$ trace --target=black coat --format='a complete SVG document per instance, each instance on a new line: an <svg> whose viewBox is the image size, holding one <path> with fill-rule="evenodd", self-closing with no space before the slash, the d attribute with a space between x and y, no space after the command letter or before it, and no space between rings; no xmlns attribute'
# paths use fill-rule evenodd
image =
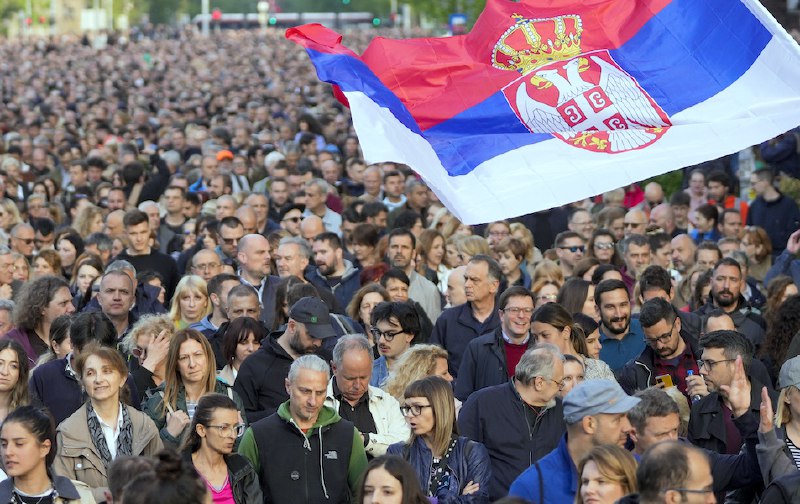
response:
<svg viewBox="0 0 800 504"><path fill-rule="evenodd" d="M471 302L444 310L435 322L430 342L440 346L447 350L449 371L453 377L457 378L462 356L465 352L470 341L500 326L500 319L496 309L493 309L490 317L482 323L478 322L473 315Z"/></svg>
<svg viewBox="0 0 800 504"><path fill-rule="evenodd" d="M465 401L475 391L491 386L503 384L509 381L508 370L501 326L494 330L470 341L462 357L455 386L455 396L461 401ZM529 338L528 343L529 348L534 344L534 338Z"/></svg>
<svg viewBox="0 0 800 504"><path fill-rule="evenodd" d="M249 423L253 423L276 412L279 405L289 399L284 383L292 363L293 359L277 342L274 332L262 342L261 348L249 356L241 365L233 388L240 396L244 405Z"/></svg>
<svg viewBox="0 0 800 504"><path fill-rule="evenodd" d="M563 418L563 406L560 399L556 399L555 405L547 410L532 424L530 420L532 413L531 408L521 400L513 381L505 384L485 388L472 394L462 407L458 419L460 434L485 445L489 452L493 476L490 494L492 500L498 499L508 494L509 487L518 476L533 463L555 449L565 431L565 424Z"/></svg>

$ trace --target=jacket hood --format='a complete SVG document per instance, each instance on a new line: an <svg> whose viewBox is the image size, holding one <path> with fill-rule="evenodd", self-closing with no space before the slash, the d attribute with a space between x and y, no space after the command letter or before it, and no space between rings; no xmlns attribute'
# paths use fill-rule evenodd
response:
<svg viewBox="0 0 800 504"><path fill-rule="evenodd" d="M327 406L323 406L320 411L316 420L312 427L318 429L334 424L342 420L338 413L334 409ZM287 422L294 423L289 407L290 401L286 401L280 405L277 411L280 418Z"/></svg>

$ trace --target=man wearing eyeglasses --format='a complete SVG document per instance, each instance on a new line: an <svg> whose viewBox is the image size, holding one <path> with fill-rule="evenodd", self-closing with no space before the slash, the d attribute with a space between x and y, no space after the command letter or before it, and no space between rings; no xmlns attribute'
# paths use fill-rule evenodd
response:
<svg viewBox="0 0 800 504"><path fill-rule="evenodd" d="M627 237L633 234L645 234L646 228L648 221L647 215L641 210L633 209L627 212L623 220L624 231L624 236Z"/></svg>
<svg viewBox="0 0 800 504"><path fill-rule="evenodd" d="M575 386L563 399L563 417L567 433L561 436L556 447L526 470L513 482L509 490L509 496L516 496L538 503L574 503L580 479L576 467L585 456L596 446L609 444L624 447L631 427L626 415L628 411L639 403L640 399L627 395L614 380L596 379L585 381Z"/></svg>
<svg viewBox="0 0 800 504"><path fill-rule="evenodd" d="M565 231L556 235L555 245L557 257L565 279L571 277L575 266L578 261L583 258L585 251L585 240L581 235L573 231Z"/></svg>
<svg viewBox="0 0 800 504"><path fill-rule="evenodd" d="M32 226L26 223L21 223L14 226L11 231L10 242L12 251L22 254L24 256L30 261L33 255L35 238L35 232Z"/></svg>
<svg viewBox="0 0 800 504"><path fill-rule="evenodd" d="M564 357L554 345L546 343L535 345L524 353L515 370L513 379L506 383L485 388L472 394L462 407L457 421L461 434L473 440L484 444L489 453L493 476L489 494L493 501L508 494L509 487L518 476L535 462L555 448L564 432L564 422L562 402L556 397L564 384ZM535 502L570 502L574 500L539 500L537 495Z"/></svg>
<svg viewBox="0 0 800 504"><path fill-rule="evenodd" d="M713 492L713 479L708 458L703 452L684 443L676 441L665 441L654 446L646 452L639 465L637 472L639 493L626 497L618 502L625 504L639 503L644 504L656 504L677 502L713 504L717 502Z"/></svg>
<svg viewBox="0 0 800 504"><path fill-rule="evenodd" d="M687 378L699 379L699 371L696 357L700 355L699 344L694 336L682 330L682 320L677 316L676 311L667 300L657 297L648 300L642 306L639 317L647 346L638 357L625 365L618 373L618 382L629 395L652 386L668 387L674 385L689 399Z"/></svg>
<svg viewBox="0 0 800 504"><path fill-rule="evenodd" d="M733 422L733 408L728 397L734 377L737 356L741 355L742 364L746 380L745 393L751 397L749 410L759 415L762 386L766 386L774 404L777 396L773 390L768 377L759 377L753 371L753 346L739 331L713 331L705 335L701 341L702 353L697 365L709 394L692 403L688 432L689 440L697 446L723 454L737 454L742 446L743 440ZM689 388L688 394L701 395L702 389Z"/></svg>
<svg viewBox="0 0 800 504"><path fill-rule="evenodd" d="M380 357L374 361L370 382L372 386L381 387L387 379L392 368L405 351L413 345L421 332L421 327L419 317L411 304L400 302L384 302L378 304L373 310L371 316L371 332L375 343L378 347Z"/></svg>
<svg viewBox="0 0 800 504"><path fill-rule="evenodd" d="M498 314L501 320L500 327L469 342L461 361L455 388L455 396L463 402L475 391L488 387L505 383L514 375L516 367L525 351L535 343L535 338L530 338L531 318L534 307L533 295L529 290L521 286L514 286L505 290L498 300Z"/></svg>

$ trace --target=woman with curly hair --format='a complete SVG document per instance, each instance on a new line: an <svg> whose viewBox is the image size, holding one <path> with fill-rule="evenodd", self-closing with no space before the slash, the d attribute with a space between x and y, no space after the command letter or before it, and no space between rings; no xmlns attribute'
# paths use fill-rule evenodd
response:
<svg viewBox="0 0 800 504"><path fill-rule="evenodd" d="M102 209L92 204L87 204L79 211L71 227L83 238L87 238L91 233L102 232L104 225L104 218Z"/></svg>
<svg viewBox="0 0 800 504"><path fill-rule="evenodd" d="M18 296L17 303L14 313L15 328L5 335L5 339L13 339L20 343L25 350L31 367L35 364L39 357L48 351L49 343L50 326L55 319L61 315L74 313L75 309L72 303L72 297L67 283L63 278L54 276L47 276L25 284Z"/></svg>
<svg viewBox="0 0 800 504"><path fill-rule="evenodd" d="M38 252L33 260L33 264L32 273L30 277L33 280L49 275L53 276L57 276L61 275L62 269L60 255L55 251L51 249L46 249Z"/></svg>
<svg viewBox="0 0 800 504"><path fill-rule="evenodd" d="M406 350L396 362L392 372L382 388L399 401L403 401L406 388L410 383L428 376L437 376L441 377L449 382L453 382L453 377L449 374L448 365L448 356L447 351L437 345L423 344L417 344Z"/></svg>
<svg viewBox="0 0 800 504"><path fill-rule="evenodd" d="M794 356L789 353L789 348L795 336L800 330L800 296L794 295L789 297L780 305L769 320L766 334L761 350L761 358L775 383L780 368L787 359Z"/></svg>
<svg viewBox="0 0 800 504"><path fill-rule="evenodd" d="M786 275L778 275L771 280L767 286L767 300L764 307L763 315L769 325L770 320L782 303L789 297L798 294L798 288L794 283L792 278Z"/></svg>

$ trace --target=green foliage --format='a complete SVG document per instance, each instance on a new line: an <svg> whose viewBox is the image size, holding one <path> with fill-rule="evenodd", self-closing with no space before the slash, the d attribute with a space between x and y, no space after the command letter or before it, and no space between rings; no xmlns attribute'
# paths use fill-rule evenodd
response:
<svg viewBox="0 0 800 504"><path fill-rule="evenodd" d="M684 173L680 169L670 172L644 180L639 184L643 189L647 183L654 181L659 183L664 191L666 200L668 200L671 194L681 189L682 179L683 174Z"/></svg>

